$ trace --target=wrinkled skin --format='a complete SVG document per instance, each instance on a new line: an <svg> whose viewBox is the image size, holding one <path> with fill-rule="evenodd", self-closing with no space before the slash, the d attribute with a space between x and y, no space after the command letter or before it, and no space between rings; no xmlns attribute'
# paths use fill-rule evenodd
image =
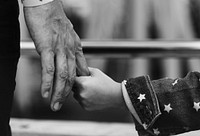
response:
<svg viewBox="0 0 200 136"><path fill-rule="evenodd" d="M80 75L85 76L89 75L89 71L87 67L86 61L83 55L80 39L74 30L72 25L66 16L63 9L61 0L54 0L53 2L35 7L24 7L24 12L26 23L30 33L35 45L37 51L41 57L42 73L42 79L41 88L42 96L46 98L49 97L51 98L51 109L55 111L60 109L64 101L69 94L72 88L74 81L76 75Z"/></svg>

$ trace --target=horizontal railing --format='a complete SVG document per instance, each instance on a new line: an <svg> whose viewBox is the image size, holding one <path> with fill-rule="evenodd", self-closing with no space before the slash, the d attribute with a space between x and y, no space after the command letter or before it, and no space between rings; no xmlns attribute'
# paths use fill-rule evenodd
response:
<svg viewBox="0 0 200 136"><path fill-rule="evenodd" d="M200 41L136 41L138 42L132 41L82 41L82 43L84 54L89 55L95 55L95 57L112 57L117 58L142 57L200 57ZM35 55L37 54L35 50L33 42L21 42L21 50L22 54L27 55L25 54L31 55Z"/></svg>

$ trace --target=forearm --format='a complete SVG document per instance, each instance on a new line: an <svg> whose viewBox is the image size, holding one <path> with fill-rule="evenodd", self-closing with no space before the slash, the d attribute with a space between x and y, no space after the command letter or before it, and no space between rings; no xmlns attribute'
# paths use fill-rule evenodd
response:
<svg viewBox="0 0 200 136"><path fill-rule="evenodd" d="M166 78L152 81L147 76L129 79L126 84L126 88L130 98L133 106L140 120L140 123L137 119L135 115L133 115L136 121L137 129L140 135L144 134L153 135L157 134L168 135L172 133L175 134L181 133L198 129L200 128L200 121L197 112L198 114L200 106L199 101L200 101L199 80L200 74L197 72L190 72L185 78L175 79ZM142 95L145 97L140 97Z"/></svg>

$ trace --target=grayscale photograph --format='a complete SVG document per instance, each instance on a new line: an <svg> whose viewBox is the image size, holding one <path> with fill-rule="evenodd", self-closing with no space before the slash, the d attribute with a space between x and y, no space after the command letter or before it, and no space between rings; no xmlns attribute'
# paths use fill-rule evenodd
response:
<svg viewBox="0 0 200 136"><path fill-rule="evenodd" d="M200 135L200 0L0 0L0 43L1 47L0 54L0 101L1 105L0 112L0 136L196 136Z"/></svg>

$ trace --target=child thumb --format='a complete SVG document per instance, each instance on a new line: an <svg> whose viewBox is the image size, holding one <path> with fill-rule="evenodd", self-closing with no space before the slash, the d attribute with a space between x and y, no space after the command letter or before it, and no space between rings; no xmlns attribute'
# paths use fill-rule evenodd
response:
<svg viewBox="0 0 200 136"><path fill-rule="evenodd" d="M89 67L90 75L92 76L94 76L99 75L97 74L101 71L99 69L95 68Z"/></svg>

